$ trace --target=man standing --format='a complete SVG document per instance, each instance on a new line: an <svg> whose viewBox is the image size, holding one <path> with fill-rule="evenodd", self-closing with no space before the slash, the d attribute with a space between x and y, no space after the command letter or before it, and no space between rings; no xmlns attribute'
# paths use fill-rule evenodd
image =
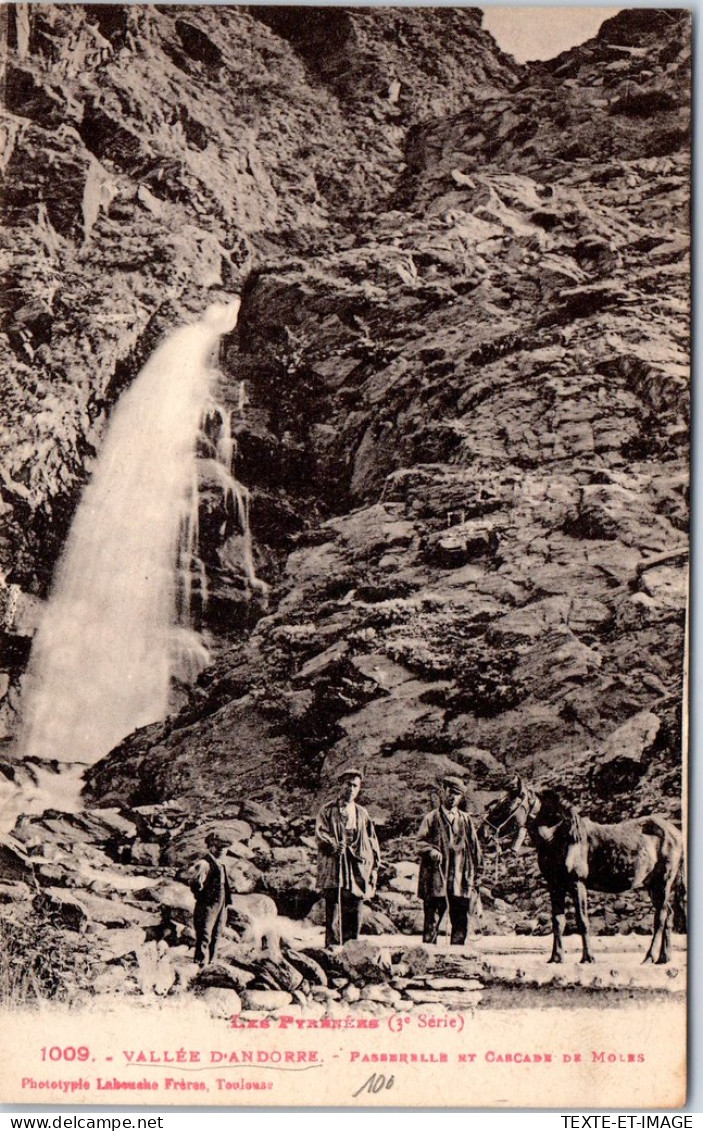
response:
<svg viewBox="0 0 703 1131"><path fill-rule="evenodd" d="M470 915L474 913L478 902L478 879L481 866L481 852L476 831L470 816L458 807L465 791L464 783L457 777L448 776L441 780L441 799L439 807L425 815L418 836L421 857L418 892L424 903L424 919L423 942L435 943L444 914L448 910L451 927L451 944L462 945L466 942Z"/></svg>
<svg viewBox="0 0 703 1131"><path fill-rule="evenodd" d="M189 885L195 897L194 926L196 938L195 951L195 961L204 966L214 961L220 932L225 920L228 907L232 899L232 892L224 862L224 855L230 841L217 832L210 832L204 840L208 850L205 856L196 862L190 872Z"/></svg>
<svg viewBox="0 0 703 1131"><path fill-rule="evenodd" d="M324 893L326 917L326 948L359 937L361 925L363 901L374 894L380 860L380 851L374 826L366 809L356 803L363 779L361 771L353 766L339 774L339 788L337 798L323 806L318 815L316 825L316 837L318 849L318 865L317 876L318 888Z"/></svg>

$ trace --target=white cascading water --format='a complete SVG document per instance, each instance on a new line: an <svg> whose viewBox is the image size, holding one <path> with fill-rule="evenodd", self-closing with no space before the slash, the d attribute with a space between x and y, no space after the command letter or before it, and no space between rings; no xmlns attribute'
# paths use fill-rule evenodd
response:
<svg viewBox="0 0 703 1131"><path fill-rule="evenodd" d="M248 524L248 494L231 474L233 454L229 415L211 399L217 375L209 360L219 337L236 326L240 299L210 306L199 323L178 328L158 347L114 411L96 466L75 516L44 616L35 638L24 693L22 752L26 758L92 765L136 729L167 716L173 679L190 683L209 660L205 644L190 625L191 600L196 592L203 604L206 598L205 571L198 557L198 487L201 480L220 485L229 506L237 508L244 537L244 566L251 585L262 587L255 577ZM206 460L198 454L205 444L209 449Z"/></svg>

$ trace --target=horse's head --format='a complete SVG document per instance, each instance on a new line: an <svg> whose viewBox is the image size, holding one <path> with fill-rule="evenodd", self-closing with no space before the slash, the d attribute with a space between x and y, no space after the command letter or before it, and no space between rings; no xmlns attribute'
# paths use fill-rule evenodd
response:
<svg viewBox="0 0 703 1131"><path fill-rule="evenodd" d="M504 794L489 805L484 819L484 829L489 838L497 840L509 835L514 835L512 851L519 852L525 839L527 820L535 811L535 806L539 807L539 800L537 794L519 775L509 781Z"/></svg>
<svg viewBox="0 0 703 1131"><path fill-rule="evenodd" d="M550 828L570 820L572 811L569 805L556 790L549 788L540 791L538 796L539 802L539 825Z"/></svg>

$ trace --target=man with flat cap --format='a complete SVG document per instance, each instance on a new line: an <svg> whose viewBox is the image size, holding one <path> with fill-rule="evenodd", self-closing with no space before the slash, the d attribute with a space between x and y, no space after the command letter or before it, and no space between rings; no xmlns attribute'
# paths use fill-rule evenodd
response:
<svg viewBox="0 0 703 1131"><path fill-rule="evenodd" d="M440 804L423 818L418 838L418 845L421 857L418 887L418 893L424 904L423 942L435 943L446 911L449 915L452 945L463 945L466 940L470 917L475 911L478 901L478 885L482 859L478 838L472 818L458 806L464 796L465 787L460 778L450 775L440 781Z"/></svg>
<svg viewBox="0 0 703 1131"><path fill-rule="evenodd" d="M374 895L380 860L380 850L373 823L366 809L356 802L364 777L360 769L351 767L339 773L337 797L323 806L318 815L316 825L316 838L318 850L317 883L325 898L326 926L325 946L330 947L359 937L362 919L363 902Z"/></svg>
<svg viewBox="0 0 703 1131"><path fill-rule="evenodd" d="M220 933L225 921L228 907L232 900L232 892L224 861L225 850L230 846L230 840L214 830L205 837L207 851L204 857L195 863L189 873L189 885L195 897L194 915L193 919L196 938L195 949L195 961L204 966L214 962Z"/></svg>

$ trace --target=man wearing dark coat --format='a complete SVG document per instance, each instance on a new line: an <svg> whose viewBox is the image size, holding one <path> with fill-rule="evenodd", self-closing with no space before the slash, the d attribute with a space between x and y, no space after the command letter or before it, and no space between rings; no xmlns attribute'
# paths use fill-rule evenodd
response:
<svg viewBox="0 0 703 1131"><path fill-rule="evenodd" d="M474 912L478 903L478 884L482 858L477 834L471 817L458 806L465 793L464 783L457 777L448 776L441 780L440 805L424 816L418 837L418 845L421 857L418 887L418 893L424 904L423 942L435 943L444 915L448 910L451 929L451 944L464 945L467 936L470 916Z"/></svg>
<svg viewBox="0 0 703 1131"><path fill-rule="evenodd" d="M194 924L196 938L195 951L195 961L204 966L214 961L221 930L226 918L227 908L232 900L232 891L223 859L229 840L216 832L210 832L205 841L208 852L194 864L189 876L190 887L195 897Z"/></svg>
<svg viewBox="0 0 703 1131"><path fill-rule="evenodd" d="M353 766L340 774L337 798L322 807L317 817L316 836L318 851L317 883L325 898L326 928L325 946L330 947L359 937L362 919L363 902L374 895L380 859L380 850L373 823L366 809L356 803L363 779L361 771Z"/></svg>

